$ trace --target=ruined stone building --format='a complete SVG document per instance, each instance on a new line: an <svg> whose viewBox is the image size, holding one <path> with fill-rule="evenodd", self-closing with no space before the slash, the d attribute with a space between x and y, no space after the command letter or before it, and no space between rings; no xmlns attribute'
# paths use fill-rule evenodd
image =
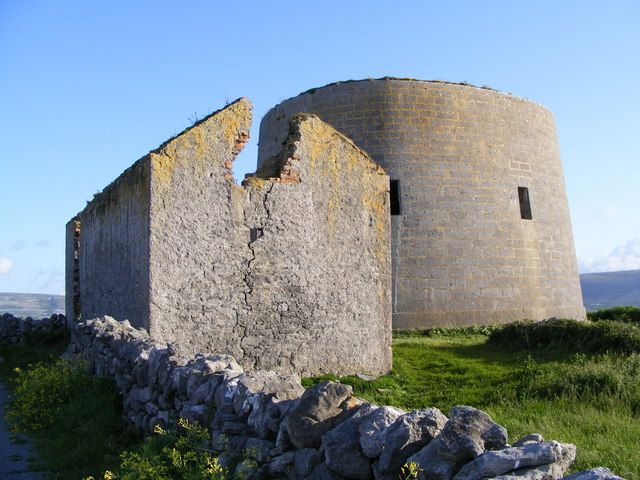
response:
<svg viewBox="0 0 640 480"><path fill-rule="evenodd" d="M246 368L274 369L312 375L322 373L385 373L391 368L391 338L388 176L348 139L314 116L293 117L283 149L238 187L231 172L232 162L248 138L251 119L249 100L241 99L208 117L139 160L86 206L67 226L67 312L71 318L109 315L146 329L155 340L179 343L188 355L198 352L231 353Z"/></svg>
<svg viewBox="0 0 640 480"><path fill-rule="evenodd" d="M379 79L337 83L305 92L271 109L260 123L258 170L237 186L231 172L232 161L248 138L251 118L249 101L241 99L202 120L135 163L67 224L67 314L71 319L109 315L144 328L158 341L177 341L191 352L204 351L233 354L245 367L309 373L383 373L391 369L391 327L401 329L484 324L517 320L584 316L566 194L552 113L533 102L487 89L446 83L395 79Z"/></svg>

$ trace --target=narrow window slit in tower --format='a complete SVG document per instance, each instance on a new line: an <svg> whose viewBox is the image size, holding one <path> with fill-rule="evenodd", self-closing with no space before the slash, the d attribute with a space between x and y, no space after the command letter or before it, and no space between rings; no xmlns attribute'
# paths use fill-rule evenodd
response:
<svg viewBox="0 0 640 480"><path fill-rule="evenodd" d="M390 180L390 211L391 215L401 215L400 189L400 185L399 180Z"/></svg>
<svg viewBox="0 0 640 480"><path fill-rule="evenodd" d="M530 220L532 219L532 215L529 196L528 187L518 187L518 192L519 202L520 208L521 218Z"/></svg>

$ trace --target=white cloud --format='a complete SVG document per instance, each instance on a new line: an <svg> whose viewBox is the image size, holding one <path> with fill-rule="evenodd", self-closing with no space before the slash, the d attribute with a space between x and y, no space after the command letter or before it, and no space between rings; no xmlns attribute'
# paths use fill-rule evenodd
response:
<svg viewBox="0 0 640 480"><path fill-rule="evenodd" d="M581 273L599 272L640 269L640 238L635 237L628 240L623 244L616 247L608 254L598 258L591 258L579 255L578 258L578 266Z"/></svg>
<svg viewBox="0 0 640 480"><path fill-rule="evenodd" d="M5 258L0 258L0 274L7 274L11 270L13 266L13 262L11 259Z"/></svg>

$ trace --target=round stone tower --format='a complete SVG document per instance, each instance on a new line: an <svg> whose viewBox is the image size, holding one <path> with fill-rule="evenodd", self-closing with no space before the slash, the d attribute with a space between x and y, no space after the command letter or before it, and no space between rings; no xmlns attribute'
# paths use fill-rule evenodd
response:
<svg viewBox="0 0 640 480"><path fill-rule="evenodd" d="M258 164L278 153L287 134L289 116L299 112L313 113L349 137L387 171L390 178L393 278L392 301L394 329L473 325L555 317L584 318L584 313L566 192L552 112L534 102L492 90L450 83L387 78L383 79L341 82L309 90L276 106L261 121Z"/></svg>

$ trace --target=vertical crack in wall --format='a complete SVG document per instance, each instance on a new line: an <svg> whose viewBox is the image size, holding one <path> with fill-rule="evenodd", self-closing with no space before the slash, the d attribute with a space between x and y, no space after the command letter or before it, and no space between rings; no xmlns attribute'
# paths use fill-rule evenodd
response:
<svg viewBox="0 0 640 480"><path fill-rule="evenodd" d="M73 221L74 236L73 234L73 269L72 274L73 278L72 295L73 308L72 317L73 320L80 320L81 312L81 301L80 278L79 258L80 250L81 221L76 217Z"/></svg>
<svg viewBox="0 0 640 480"><path fill-rule="evenodd" d="M262 205L265 215L264 220L260 220L260 228L252 227L249 228L249 240L247 244L251 255L247 262L243 277L245 288L243 293L244 301L244 311L252 311L253 307L249 301L249 296L253 291L252 265L256 258L256 254L253 243L263 236L264 232L264 228L269 220L271 212L267 206L267 199L275 184L271 183L269 187L265 192L262 199ZM242 312L238 310L236 316L236 326L242 330L239 342L239 347L243 356L246 360L246 352L242 344L247 335L247 326L242 324L241 319ZM249 223L245 215L245 224Z"/></svg>
<svg viewBox="0 0 640 480"><path fill-rule="evenodd" d="M256 258L255 249L254 251L253 243L263 236L265 227L270 218L271 213L267 205L267 200L269 195L274 187L274 183L271 183L269 187L264 193L262 201L262 207L265 213L264 221L261 220L259 228L254 227L250 227L250 238L248 243L248 247L251 252L251 257L247 263L247 267L244 274L244 282L247 288L246 288L244 296L245 308L250 311L254 308L249 304L248 296L253 292L252 264Z"/></svg>

